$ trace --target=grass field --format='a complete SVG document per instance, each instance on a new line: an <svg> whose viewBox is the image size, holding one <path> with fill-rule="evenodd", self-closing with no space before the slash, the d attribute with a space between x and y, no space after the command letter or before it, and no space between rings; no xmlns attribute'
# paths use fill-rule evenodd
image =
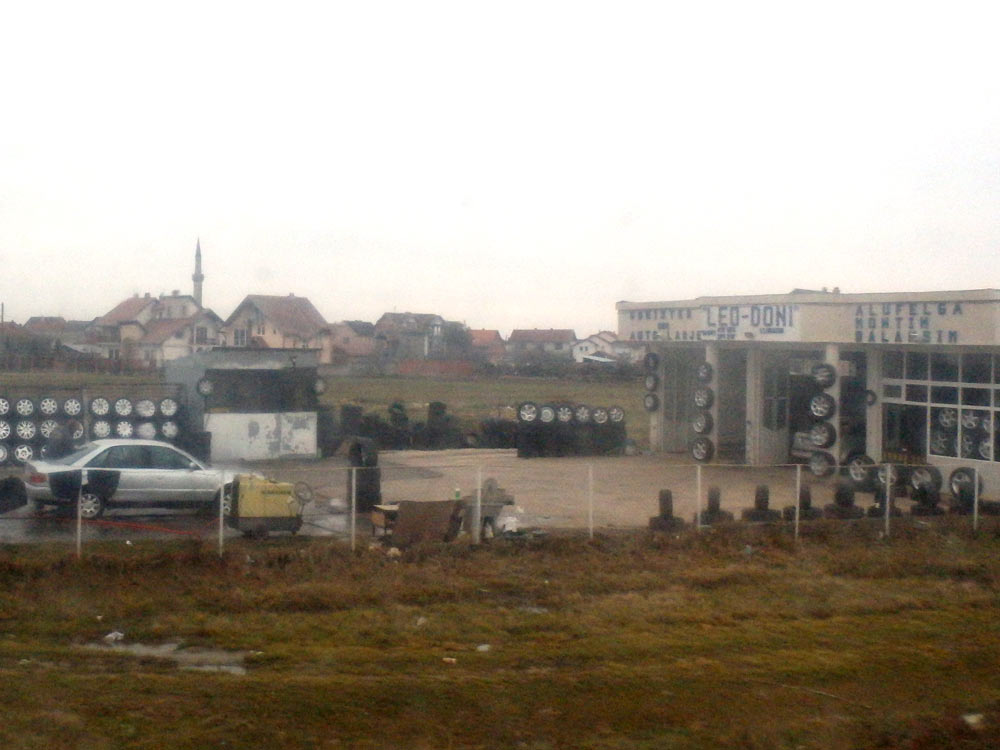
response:
<svg viewBox="0 0 1000 750"><path fill-rule="evenodd" d="M779 532L746 527L666 538L639 533L585 539L555 536L532 540L498 540L479 549L460 544L414 548L395 558L371 549L353 554L341 543L297 538L233 543L220 560L210 546L159 543L88 547L82 562L65 547L0 548L0 746L7 748L575 748L994 748L1000 744L1000 616L1000 541L994 533L973 537L955 528L916 529L881 542L851 526L819 525L798 547ZM241 653L246 674L180 670L170 659L128 655L122 648L90 647L112 631L124 632L123 645L173 642Z"/></svg>
<svg viewBox="0 0 1000 750"><path fill-rule="evenodd" d="M355 404L386 418L389 405L396 401L403 403L412 422L426 420L428 403L439 400L447 405L448 413L454 415L466 431L475 431L481 420L492 417L514 419L516 406L525 400L540 403L582 403L594 406L618 405L625 409L627 434L641 446L648 446L649 419L642 403L645 392L640 381L603 383L541 378L508 377L473 379L443 379L388 377L369 377L361 378L339 377L329 379L323 402L338 407L344 404Z"/></svg>

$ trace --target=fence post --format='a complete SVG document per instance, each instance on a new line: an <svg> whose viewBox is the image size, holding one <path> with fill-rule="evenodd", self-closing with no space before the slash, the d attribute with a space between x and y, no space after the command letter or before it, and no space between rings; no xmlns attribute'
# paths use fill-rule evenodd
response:
<svg viewBox="0 0 1000 750"><path fill-rule="evenodd" d="M979 485L978 468L973 468L973 531L978 532L979 498Z"/></svg>
<svg viewBox="0 0 1000 750"><path fill-rule="evenodd" d="M472 522L473 520L472 536L473 544L479 544L481 541L482 519L481 511L482 497L482 466L477 467L476 492L476 498Z"/></svg>
<svg viewBox="0 0 1000 750"><path fill-rule="evenodd" d="M77 560L82 559L82 502L83 488L86 484L88 479L88 474L86 469L81 470L81 480L80 487L78 491L77 505L76 532L76 546Z"/></svg>
<svg viewBox="0 0 1000 750"><path fill-rule="evenodd" d="M350 541L352 553L356 548L356 512L357 490L357 467L351 467L351 501L350 524Z"/></svg>
<svg viewBox="0 0 1000 750"><path fill-rule="evenodd" d="M797 542L799 538L801 502L802 492L801 474L802 464L796 464L796 490L795 488L796 497L794 523L794 538Z"/></svg>
<svg viewBox="0 0 1000 750"><path fill-rule="evenodd" d="M886 480L885 495L884 528L884 533L887 538L890 536L890 515L892 504L892 488L894 481L894 476L892 472L893 468L893 464L886 464L886 471L885 476Z"/></svg>
<svg viewBox="0 0 1000 750"><path fill-rule="evenodd" d="M593 512L594 508L594 482L593 465L588 463L588 528L589 538L592 540L594 536Z"/></svg>
<svg viewBox="0 0 1000 750"><path fill-rule="evenodd" d="M702 528L702 521L701 516L702 508L701 504L702 494L702 464L696 464L696 527L699 532Z"/></svg>
<svg viewBox="0 0 1000 750"><path fill-rule="evenodd" d="M221 559L224 553L224 516L225 494L225 486L224 477L220 471L219 501L218 536L218 554Z"/></svg>

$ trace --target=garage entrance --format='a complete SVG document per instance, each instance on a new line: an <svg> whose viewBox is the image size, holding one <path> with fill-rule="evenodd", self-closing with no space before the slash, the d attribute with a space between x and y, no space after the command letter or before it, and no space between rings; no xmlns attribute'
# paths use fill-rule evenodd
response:
<svg viewBox="0 0 1000 750"><path fill-rule="evenodd" d="M746 463L747 428L747 399L746 395L747 371L747 351L743 349L722 349L718 352L719 362L719 378L718 439L720 460L729 463Z"/></svg>

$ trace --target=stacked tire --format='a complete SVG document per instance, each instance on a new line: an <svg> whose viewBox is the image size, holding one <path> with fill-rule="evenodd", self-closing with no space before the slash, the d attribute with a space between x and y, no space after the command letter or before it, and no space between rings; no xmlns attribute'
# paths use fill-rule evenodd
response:
<svg viewBox="0 0 1000 750"><path fill-rule="evenodd" d="M714 378L714 369L710 363L702 362L696 369L695 374L697 383L692 398L695 410L691 425L693 431L695 435L690 446L691 455L698 462L710 462L716 453L715 431L716 427L712 409L715 403Z"/></svg>
<svg viewBox="0 0 1000 750"><path fill-rule="evenodd" d="M128 439L133 438L175 441L180 434L178 418L180 409L178 401L171 397L160 398L144 397L133 399L126 397L110 398L103 396L96 396L89 402L90 424L90 436L95 439L109 438Z"/></svg>
<svg viewBox="0 0 1000 750"><path fill-rule="evenodd" d="M812 375L818 390L810 399L809 410L813 423L810 429L809 436L814 449L809 459L809 469L815 476L824 477L833 473L838 462L836 457L829 451L838 444L837 428L834 421L837 411L837 400L829 391L837 382L837 369L830 363L818 363L812 369Z"/></svg>
<svg viewBox="0 0 1000 750"><path fill-rule="evenodd" d="M606 454L623 448L625 441L625 411L620 407L593 407L583 404L557 403L542 403L527 401L517 405L517 456L524 458L533 457Z"/></svg>
<svg viewBox="0 0 1000 750"><path fill-rule="evenodd" d="M35 458L58 427L74 419L82 408L78 399L71 398L63 400L51 395L44 395L40 397L19 396L15 397L0 396L0 465L10 463L23 464ZM81 430L76 438L83 437Z"/></svg>

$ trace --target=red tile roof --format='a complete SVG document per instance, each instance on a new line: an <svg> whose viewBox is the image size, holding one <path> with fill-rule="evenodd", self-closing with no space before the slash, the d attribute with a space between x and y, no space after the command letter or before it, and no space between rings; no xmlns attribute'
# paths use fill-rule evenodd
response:
<svg viewBox="0 0 1000 750"><path fill-rule="evenodd" d="M150 297L144 297L134 296L121 302L110 311L93 322L95 325L104 326L115 325L125 322L135 320L142 311L147 307L156 303L157 299Z"/></svg>
<svg viewBox="0 0 1000 750"><path fill-rule="evenodd" d="M497 343L504 344L499 331L487 329L471 329L468 331L472 346L481 347L486 347Z"/></svg>
<svg viewBox="0 0 1000 750"><path fill-rule="evenodd" d="M508 343L536 343L540 344L553 343L574 343L577 339L575 332L570 329L514 329L508 339Z"/></svg>

